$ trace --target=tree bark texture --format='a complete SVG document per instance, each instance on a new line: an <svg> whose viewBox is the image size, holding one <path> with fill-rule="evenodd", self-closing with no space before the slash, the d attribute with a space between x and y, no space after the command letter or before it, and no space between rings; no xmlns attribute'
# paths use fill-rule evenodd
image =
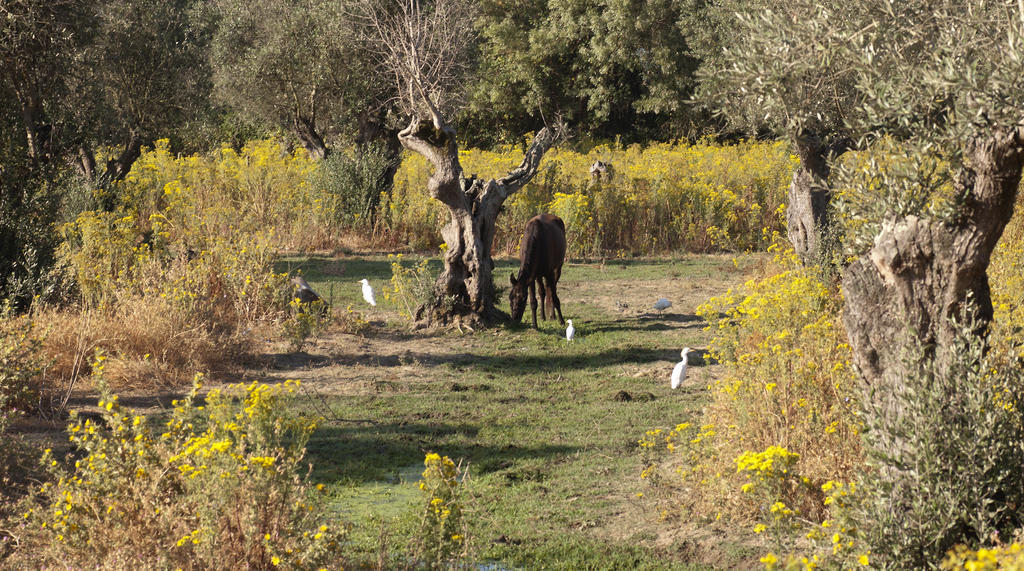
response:
<svg viewBox="0 0 1024 571"><path fill-rule="evenodd" d="M929 220L911 215L885 222L870 251L844 270L843 287L846 302L843 317L853 351L854 364L865 381L871 384L899 381L897 371L906 364L909 335L915 335L928 350L926 357L935 359L936 371L949 370L948 364L955 358L952 341L956 331L950 318L958 317L965 303L974 303L978 326L983 330L991 320L993 311L987 275L991 254L1013 212L1024 159L1024 128L996 129L986 136L976 138L967 145L963 168L956 176L954 188L963 201L960 217L952 222Z"/></svg>
<svg viewBox="0 0 1024 571"><path fill-rule="evenodd" d="M829 208L832 193L828 181L830 170L829 161L846 150L845 141L829 145L814 134L802 134L795 139L795 146L800 163L793 175L788 191L787 222L787 235L802 263L808 265L831 262L831 244L835 243L831 228Z"/></svg>
<svg viewBox="0 0 1024 571"><path fill-rule="evenodd" d="M495 322L501 316L494 304L493 265L491 251L499 209L507 198L528 182L536 174L542 155L554 144L557 134L546 128L537 133L521 164L503 178L495 180L465 179L459 162L454 130L442 123L414 118L410 125L399 133L399 140L404 147L424 156L435 169L428 182L429 195L447 205L451 219L441 231L447 245L443 269L435 284L434 301L419 309L417 317L437 326L457 322L484 325Z"/></svg>

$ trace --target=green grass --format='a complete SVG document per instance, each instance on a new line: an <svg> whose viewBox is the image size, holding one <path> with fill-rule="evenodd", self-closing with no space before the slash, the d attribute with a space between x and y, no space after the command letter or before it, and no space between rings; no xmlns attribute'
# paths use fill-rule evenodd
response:
<svg viewBox="0 0 1024 571"><path fill-rule="evenodd" d="M637 283L647 283L673 300L682 288L709 284L716 294L745 277L757 260L744 257L739 265L725 257L688 257L657 260L628 260L566 265L560 290L564 315L577 323L578 339L568 344L557 321L541 322L539 330L514 325L465 335L450 333L427 337L417 353L378 359L382 381L366 394L328 397L326 402L339 419L366 419L372 422L325 422L307 447L315 479L329 487L333 508L354 523L353 547L372 557L381 524L393 528L392 541L399 550L415 516L415 477L426 452L437 452L469 465L471 536L479 559L522 568L585 569L679 568L689 563L681 545L655 547L659 526L656 507L636 494L646 488L638 476L643 467L637 441L645 430L693 420L706 402L707 367L690 368L697 382L672 392L667 379L682 346L705 347L709 336L688 304L679 303L662 315L645 309L653 299L632 299ZM390 264L384 256L338 261L321 258L291 258L280 263L301 268L307 280L325 296L332 290L337 305L362 303L357 278L366 277L378 285L390 278ZM370 331L367 336L409 339L410 334L395 329L396 318ZM500 260L494 272L499 279L518 267L515 260ZM634 310L617 311L608 301L622 297ZM630 402L615 399L620 390L634 396ZM395 309L382 303L376 311L387 313Z"/></svg>

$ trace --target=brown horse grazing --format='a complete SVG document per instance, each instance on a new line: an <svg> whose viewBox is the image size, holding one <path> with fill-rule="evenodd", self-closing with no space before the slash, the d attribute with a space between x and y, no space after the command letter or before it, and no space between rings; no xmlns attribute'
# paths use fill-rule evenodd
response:
<svg viewBox="0 0 1024 571"><path fill-rule="evenodd" d="M531 219L526 225L521 245L520 266L519 276L509 275L512 286L509 298L512 317L515 322L520 322L525 309L527 288L529 289L530 301L533 317L533 327L537 329L537 306L535 282L541 282L541 317L546 320L545 307L550 299L551 308L550 315L553 320L557 311L559 322L564 324L556 288L561 272L566 250L565 225L560 218L551 214L542 214Z"/></svg>

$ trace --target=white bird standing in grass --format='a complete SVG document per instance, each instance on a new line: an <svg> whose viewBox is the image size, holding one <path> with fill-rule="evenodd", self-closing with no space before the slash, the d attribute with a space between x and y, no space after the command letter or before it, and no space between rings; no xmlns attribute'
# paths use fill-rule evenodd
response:
<svg viewBox="0 0 1024 571"><path fill-rule="evenodd" d="M665 298L660 298L654 303L654 308L660 312L672 306L672 302Z"/></svg>
<svg viewBox="0 0 1024 571"><path fill-rule="evenodd" d="M674 389L678 388L686 376L688 360L687 354L691 350L688 347L683 349L681 353L682 361L676 364L673 370L671 378L671 388Z"/></svg>
<svg viewBox="0 0 1024 571"><path fill-rule="evenodd" d="M574 337L575 331L572 320L566 320L567 324L566 333L566 337L567 341L572 341Z"/></svg>
<svg viewBox="0 0 1024 571"><path fill-rule="evenodd" d="M366 278L359 281L362 285L362 294L365 301L372 306L376 306L374 291Z"/></svg>

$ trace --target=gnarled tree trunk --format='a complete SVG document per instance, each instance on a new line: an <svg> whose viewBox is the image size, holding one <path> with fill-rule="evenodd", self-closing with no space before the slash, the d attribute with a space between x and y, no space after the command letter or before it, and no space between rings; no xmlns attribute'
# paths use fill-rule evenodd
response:
<svg viewBox="0 0 1024 571"><path fill-rule="evenodd" d="M832 193L828 180L830 173L830 161L850 148L847 140L840 138L829 144L814 134L805 133L796 137L794 143L800 163L793 175L788 193L787 222L787 235L801 261L806 265L832 263L833 250L838 241L832 232L830 213L830 204Z"/></svg>
<svg viewBox="0 0 1024 571"><path fill-rule="evenodd" d="M451 218L441 232L447 244L443 269L435 284L434 300L417 311L417 319L424 319L433 324L445 324L455 322L486 325L497 320L501 316L494 303L493 268L491 249L495 231L495 223L500 207L509 196L517 191L535 175L542 156L556 141L557 133L546 128L537 133L521 164L503 178L495 180L465 179L459 160L454 130L441 122L415 119L399 134L399 140L405 148L421 154L433 165L434 171L428 183L430 195L448 206Z"/></svg>
<svg viewBox="0 0 1024 571"><path fill-rule="evenodd" d="M869 253L847 267L843 275L843 285L846 301L843 318L853 351L854 363L865 381L871 384L899 381L895 372L904 366L908 335L916 335L935 361L937 370L946 370L952 358L954 329L950 322L969 300L975 304L979 327L985 328L992 318L992 305L986 270L993 250L1012 214L1020 181L1024 156L1024 128L994 129L991 134L974 139L966 148L964 165L955 182L955 189L964 202L960 218L952 223L907 216L885 222Z"/></svg>
<svg viewBox="0 0 1024 571"><path fill-rule="evenodd" d="M315 121L315 117L308 117L300 115L295 115L293 122L294 130L300 141L306 149L313 160L320 160L326 157L329 151L322 137L316 129Z"/></svg>
<svg viewBox="0 0 1024 571"><path fill-rule="evenodd" d="M107 161L107 164L99 185L105 187L116 181L123 180L127 175L135 161L141 156L141 149L143 142L142 138L133 130L129 135L128 139L124 144L122 151L118 156Z"/></svg>

